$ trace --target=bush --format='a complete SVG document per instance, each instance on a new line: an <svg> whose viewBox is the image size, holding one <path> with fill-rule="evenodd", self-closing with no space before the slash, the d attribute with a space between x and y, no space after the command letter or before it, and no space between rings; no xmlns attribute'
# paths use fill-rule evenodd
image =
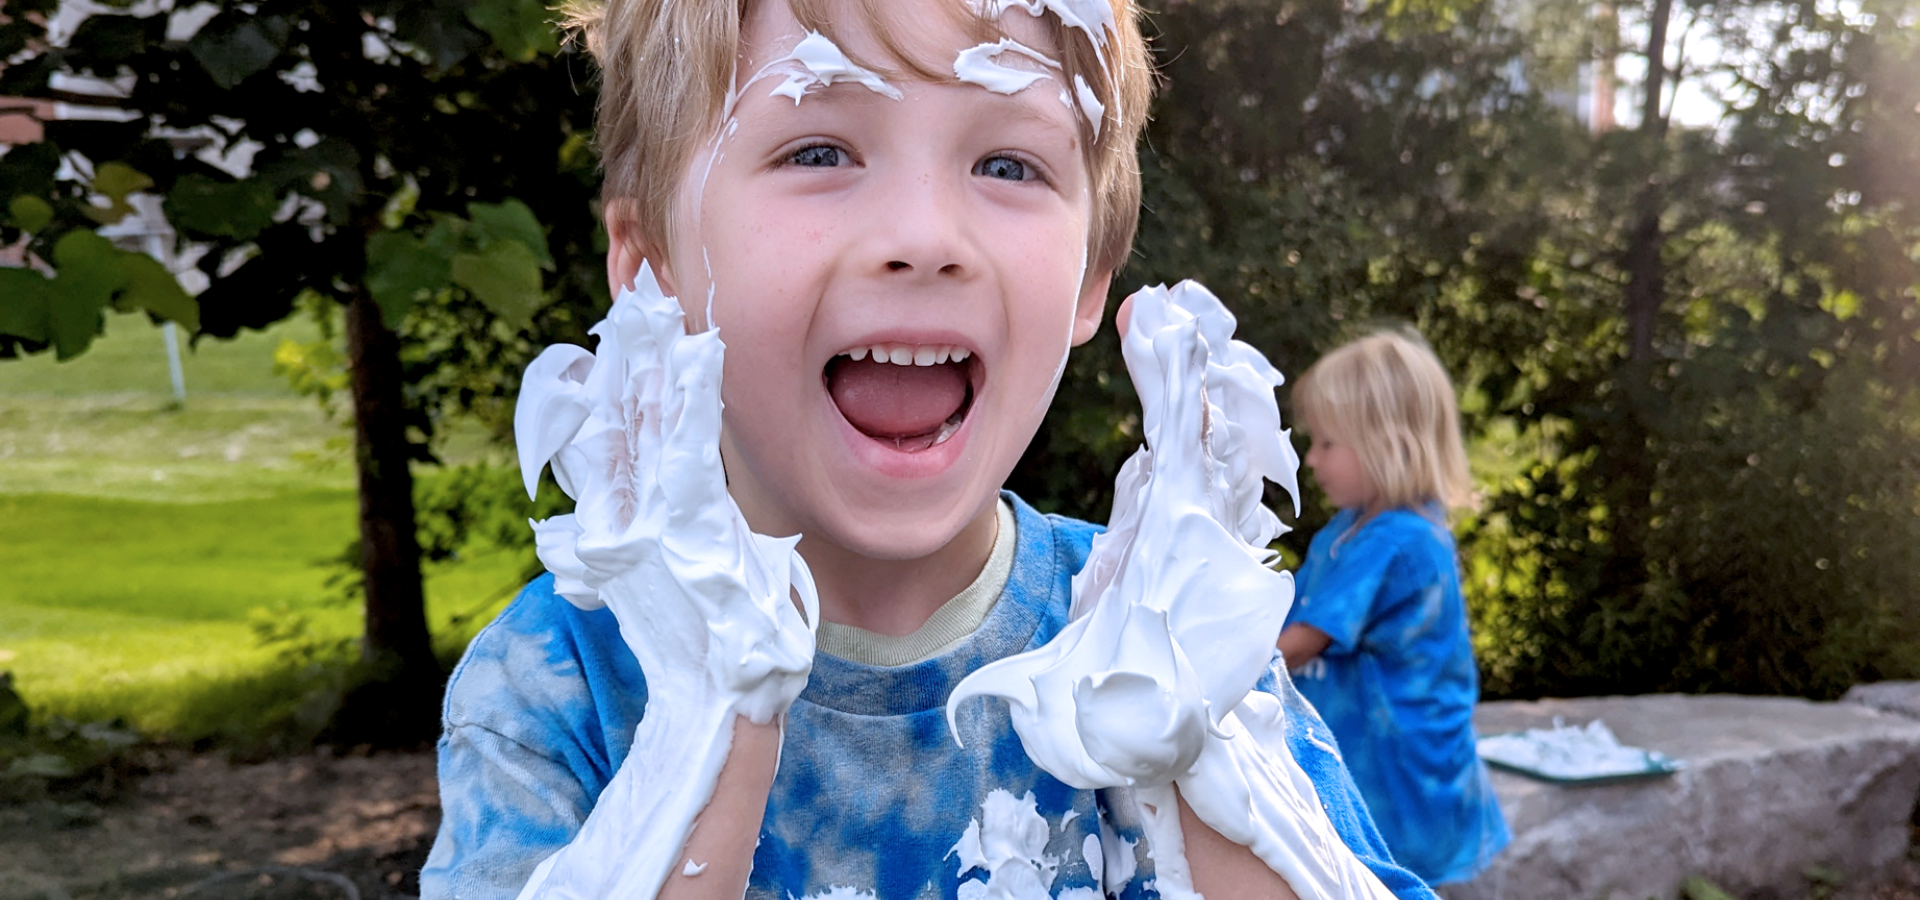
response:
<svg viewBox="0 0 1920 900"><path fill-rule="evenodd" d="M1691 625L1675 650L1674 687L1686 690L1794 694L1831 700L1856 682L1920 675L1920 620L1910 600L1920 594L1920 398L1894 391L1859 365L1846 365L1827 375L1818 399L1797 410L1767 390L1675 399L1700 411L1677 422L1664 458L1655 548L1664 565L1656 575L1680 605L1679 618Z"/></svg>
<svg viewBox="0 0 1920 900"><path fill-rule="evenodd" d="M1656 475L1648 540L1646 588L1638 595L1610 592L1613 528L1600 494L1605 477L1594 452L1553 454L1490 493L1484 513L1461 524L1463 566L1486 693L1490 698L1662 691L1784 694L1831 700L1859 681L1920 677L1920 615L1909 599L1920 595L1920 397L1893 389L1863 362L1810 368L1795 391L1777 376L1757 384L1728 373L1746 370L1737 360L1694 359L1691 376L1670 394L1651 447Z"/></svg>

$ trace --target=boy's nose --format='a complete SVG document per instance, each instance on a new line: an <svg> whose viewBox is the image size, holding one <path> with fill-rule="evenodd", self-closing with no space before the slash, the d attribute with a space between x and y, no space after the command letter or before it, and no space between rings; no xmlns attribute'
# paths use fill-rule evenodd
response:
<svg viewBox="0 0 1920 900"><path fill-rule="evenodd" d="M884 202L876 218L875 250L884 270L890 277L958 279L972 274L978 263L967 234L965 201L957 187L931 174L908 179Z"/></svg>
<svg viewBox="0 0 1920 900"><path fill-rule="evenodd" d="M916 268L913 264L904 260L890 260L885 266L891 271L900 272L911 271ZM961 267L956 263L948 263L939 267L937 273L947 275L958 274Z"/></svg>

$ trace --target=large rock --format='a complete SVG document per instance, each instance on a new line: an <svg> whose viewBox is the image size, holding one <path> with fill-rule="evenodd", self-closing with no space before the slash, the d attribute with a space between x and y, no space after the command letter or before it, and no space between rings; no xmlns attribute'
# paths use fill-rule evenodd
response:
<svg viewBox="0 0 1920 900"><path fill-rule="evenodd" d="M1862 705L1882 711L1920 720L1920 681L1886 681L1855 685L1842 697L1841 702Z"/></svg>
<svg viewBox="0 0 1920 900"><path fill-rule="evenodd" d="M1674 897L1685 877L1700 874L1737 893L1770 887L1797 896L1807 866L1825 865L1856 879L1885 873L1902 858L1909 844L1908 822L1920 790L1920 722L1861 706L1771 697L1651 695L1482 704L1475 725L1483 735L1551 725L1556 717L1575 725L1602 718L1623 743L1659 751L1686 764L1678 775L1606 785L1562 786L1495 769L1492 779L1516 838L1488 872L1469 884L1450 886L1442 893L1451 900L1638 900Z"/></svg>

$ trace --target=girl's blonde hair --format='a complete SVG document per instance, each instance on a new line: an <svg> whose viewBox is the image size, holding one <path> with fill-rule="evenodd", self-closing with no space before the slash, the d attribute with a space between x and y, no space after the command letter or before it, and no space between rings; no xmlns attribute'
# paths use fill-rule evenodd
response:
<svg viewBox="0 0 1920 900"><path fill-rule="evenodd" d="M605 173L602 200L611 215L627 218L637 238L650 248L665 253L672 239L671 216L683 178L702 141L712 138L735 78L743 23L751 3L787 1L801 25L833 39L836 30L828 0L567 0L561 8L567 28L582 38L602 69L596 131ZM1135 145L1145 120L1153 77L1135 0L1109 0L1117 30L1098 48L1084 29L1064 26L1052 12L1045 18L1061 56L1062 76L1072 85L1079 76L1104 110L1097 135L1084 114L1079 117L1095 200L1087 260L1092 272L1114 271L1126 260L1138 223L1140 172ZM883 73L900 70L930 81L953 82L954 76L906 53L898 34L915 25L890 12L888 0L849 0L897 67L855 58L852 62ZM964 0L952 0L955 18L983 42L1001 37L998 22ZM1086 112L1077 94L1070 98L1077 111Z"/></svg>
<svg viewBox="0 0 1920 900"><path fill-rule="evenodd" d="M1331 434L1350 446L1378 492L1382 508L1415 507L1435 501L1452 508L1472 506L1473 491L1461 433L1457 401L1447 372L1426 342L1410 331L1379 331L1336 349L1316 362L1301 376L1292 393L1296 417L1309 432Z"/></svg>

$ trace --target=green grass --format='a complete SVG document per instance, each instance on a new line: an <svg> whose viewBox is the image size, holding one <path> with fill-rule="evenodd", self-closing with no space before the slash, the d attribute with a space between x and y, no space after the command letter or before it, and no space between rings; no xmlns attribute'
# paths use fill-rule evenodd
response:
<svg viewBox="0 0 1920 900"><path fill-rule="evenodd" d="M174 502L199 502L256 498L319 487L349 489L352 483L350 436L343 427L322 419L312 399L243 396L191 396L187 408L171 411L143 396L125 394L70 398L11 395L0 382L0 495L47 493Z"/></svg>
<svg viewBox="0 0 1920 900"><path fill-rule="evenodd" d="M108 314L105 334L80 356L64 362L56 361L51 353L0 363L0 393L82 398L108 394L142 394L162 403L172 399L162 329L151 324L144 314ZM273 351L284 337L307 342L319 339L319 328L311 321L297 316L265 331L242 331L234 340L204 339L192 346L183 335L179 342L185 384L190 402L202 394L268 395L289 398L297 396L284 381L271 373Z"/></svg>
<svg viewBox="0 0 1920 900"><path fill-rule="evenodd" d="M187 400L175 407L160 332L141 315L111 315L105 332L84 355L59 363L49 354L0 362L0 495L43 493L179 502L229 500L324 488L352 488L350 434L345 421L326 417L314 399L298 395L272 369L274 349L284 340L317 340L318 327L303 319L285 322L265 332L244 332L232 341L203 340L197 348L181 347Z"/></svg>
<svg viewBox="0 0 1920 900"><path fill-rule="evenodd" d="M182 355L188 400L173 405L160 331L140 316L112 316L106 333L86 354L64 363L47 356L0 362L0 664L38 713L82 719L123 718L145 731L193 737L229 731L264 705L280 702L297 676L253 634L254 616L306 617L318 638L347 638L358 633L360 612L327 583L355 532L355 501L347 424L327 417L313 399L297 395L270 369L280 340L313 341L318 331L310 322L292 322L230 341L208 341ZM509 554L484 551L459 563L432 567L428 573L429 615L443 646L457 646L502 603L501 592L514 582L516 562Z"/></svg>
<svg viewBox="0 0 1920 900"><path fill-rule="evenodd" d="M239 619L252 607L282 603L305 609L326 600L326 592L315 577L323 560L338 554L354 536L354 496L336 489L258 499L206 503L175 503L51 495L0 496L0 571L7 572L11 606L156 617L185 622Z"/></svg>

